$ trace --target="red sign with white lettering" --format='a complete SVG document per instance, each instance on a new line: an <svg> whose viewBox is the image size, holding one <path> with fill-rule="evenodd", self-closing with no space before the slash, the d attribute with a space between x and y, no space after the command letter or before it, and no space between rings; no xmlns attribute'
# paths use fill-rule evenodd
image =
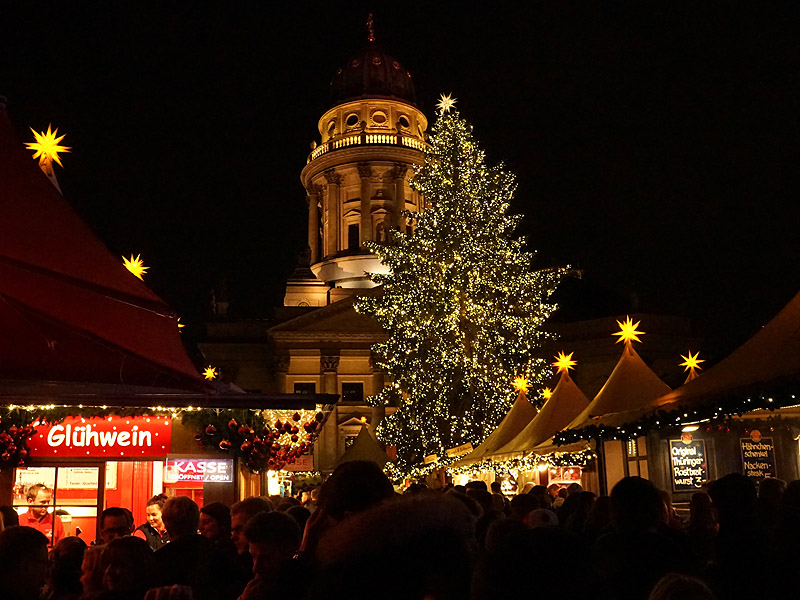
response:
<svg viewBox="0 0 800 600"><path fill-rule="evenodd" d="M126 417L112 416L103 418L68 417L56 425L34 425L36 433L28 439L28 446L33 456L66 457L100 457L112 460L119 457L141 458L146 457L165 457L171 450L171 417Z"/></svg>

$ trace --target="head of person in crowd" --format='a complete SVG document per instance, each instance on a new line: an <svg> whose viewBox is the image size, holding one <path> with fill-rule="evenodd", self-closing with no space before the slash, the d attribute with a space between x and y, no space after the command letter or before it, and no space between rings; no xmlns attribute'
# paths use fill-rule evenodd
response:
<svg viewBox="0 0 800 600"><path fill-rule="evenodd" d="M106 544L112 540L117 538L131 535L133 523L130 511L120 507L110 507L101 512L100 527L100 539L101 543Z"/></svg>
<svg viewBox="0 0 800 600"><path fill-rule="evenodd" d="M494 600L498 598L592 598L596 591L591 589L590 566L590 548L581 538L558 527L542 527L535 529L527 529L506 535L495 545L490 547L475 568L471 599L476 600ZM537 579L535 593L532 592L530 579L519 575L530 570L536 564L536 572L547 575ZM575 577L574 573L582 573L582 577Z"/></svg>
<svg viewBox="0 0 800 600"><path fill-rule="evenodd" d="M549 509L539 508L530 512L525 518L523 522L529 527L533 529L543 527L557 527L559 524L558 518L554 512Z"/></svg>
<svg viewBox="0 0 800 600"><path fill-rule="evenodd" d="M101 558L104 589L112 594L114 598L141 599L154 584L155 562L153 551L145 541L137 537L129 536L111 540L104 548Z"/></svg>
<svg viewBox="0 0 800 600"><path fill-rule="evenodd" d="M526 493L524 494L519 494L513 497L510 502L510 518L520 521L523 521L530 512L541 507L538 498Z"/></svg>
<svg viewBox="0 0 800 600"><path fill-rule="evenodd" d="M486 489L474 488L467 488L467 496L475 500L480 506L483 514L489 513L495 510L494 502L491 494Z"/></svg>
<svg viewBox="0 0 800 600"><path fill-rule="evenodd" d="M154 496L147 501L146 508L146 514L147 524L151 526L153 529L159 532L165 531L165 528L163 524L162 515L163 508L168 499L167 495L162 493Z"/></svg>
<svg viewBox="0 0 800 600"><path fill-rule="evenodd" d="M518 532L529 528L523 521L510 518L506 519L499 519L492 522L487 531L485 538L484 546L486 551L490 552L496 548L505 538Z"/></svg>
<svg viewBox="0 0 800 600"><path fill-rule="evenodd" d="M462 492L457 491L454 487L445 494L460 502L466 507L473 519L479 519L483 513L481 506L474 498Z"/></svg>
<svg viewBox="0 0 800 600"><path fill-rule="evenodd" d="M311 512L304 506L292 506L285 512L294 519L297 523L299 527L301 532L304 531L307 522L311 515Z"/></svg>
<svg viewBox="0 0 800 600"><path fill-rule="evenodd" d="M256 515L263 512L271 512L273 509L272 505L267 499L260 497L248 497L232 505L230 510L231 516L231 539L236 547L238 555L247 555L249 543L244 535L244 528L248 521Z"/></svg>
<svg viewBox="0 0 800 600"><path fill-rule="evenodd" d="M492 494L501 494L501 483L498 481L492 481L490 485L490 489Z"/></svg>
<svg viewBox="0 0 800 600"><path fill-rule="evenodd" d="M751 525L755 522L758 498L755 484L746 476L736 473L730 473L713 482L709 488L709 496L711 497L721 532L723 528Z"/></svg>
<svg viewBox="0 0 800 600"><path fill-rule="evenodd" d="M349 461L338 466L321 488L318 504L320 509L324 509L327 516L337 521L341 521L347 516L361 511L386 499L394 496L394 489L391 483L382 470L376 463L369 461Z"/></svg>
<svg viewBox="0 0 800 600"><path fill-rule="evenodd" d="M476 551L473 519L466 508L451 493L443 494L422 494L398 497L379 503L346 519L321 540L318 555L322 571L317 598L336 600L353 597L353 573L358 573L358 585L361 589L377 591L373 596L387 600L415 598L434 598L438 600L468 599L472 565ZM385 564L392 564L393 569L386 569Z"/></svg>
<svg viewBox="0 0 800 600"><path fill-rule="evenodd" d="M17 513L14 508L8 505L2 505L0 508L0 515L2 518L3 528L7 528L19 525L19 517Z"/></svg>
<svg viewBox="0 0 800 600"><path fill-rule="evenodd" d="M177 496L167 500L163 508L162 515L162 519L171 540L175 540L184 537L196 534L198 529L200 512L198 506L191 498L184 496Z"/></svg>
<svg viewBox="0 0 800 600"><path fill-rule="evenodd" d="M27 491L26 496L26 500L31 514L40 519L47 515L49 506L52 500L52 489L44 484L33 484Z"/></svg>
<svg viewBox="0 0 800 600"><path fill-rule="evenodd" d="M49 566L47 549L48 543L46 536L39 531L29 527L11 527L0 532L0 597L4 600L33 600L39 597L40 592L46 581Z"/></svg>
<svg viewBox="0 0 800 600"><path fill-rule="evenodd" d="M710 496L705 492L696 492L691 496L689 508L690 509L689 526L691 528L712 529L716 527L716 519L714 513Z"/></svg>
<svg viewBox="0 0 800 600"><path fill-rule="evenodd" d="M295 498L289 496L280 499L276 506L275 510L279 512L286 512L289 508L293 506L300 505L300 501Z"/></svg>
<svg viewBox="0 0 800 600"><path fill-rule="evenodd" d="M465 484L466 490L477 490L488 491L488 487L485 481L479 480L471 480Z"/></svg>
<svg viewBox="0 0 800 600"><path fill-rule="evenodd" d="M554 483L553 483L548 486L547 487L547 491L551 499L551 502L555 500L556 497L558 497L558 493L561 488L558 484Z"/></svg>
<svg viewBox="0 0 800 600"><path fill-rule="evenodd" d="M695 577L677 573L669 573L661 578L656 584L649 595L648 600L715 600L715 597L710 588L701 580Z"/></svg>
<svg viewBox="0 0 800 600"><path fill-rule="evenodd" d="M582 492L583 490L582 486L578 483L576 482L572 482L567 488L566 487L568 496L571 496L578 493Z"/></svg>
<svg viewBox="0 0 800 600"><path fill-rule="evenodd" d="M244 536L248 542L250 554L253 560L253 573L263 580L268 581L276 577L284 565L293 558L299 549L301 538L301 533L296 521L284 512L260 512L247 522L244 531Z"/></svg>
<svg viewBox="0 0 800 600"><path fill-rule="evenodd" d="M625 532L637 532L654 531L664 520L664 503L658 490L649 480L636 476L622 478L614 487L610 495L610 509L612 522L618 531Z"/></svg>
<svg viewBox="0 0 800 600"><path fill-rule="evenodd" d="M105 545L95 545L86 548L81 565L81 572L80 581L83 591L83 597L88 598L101 592L103 588L103 568L101 558Z"/></svg>
<svg viewBox="0 0 800 600"><path fill-rule="evenodd" d="M81 566L87 545L80 537L70 536L62 539L55 545L50 553L50 569L47 586L49 596L59 598L73 595L77 597L82 593L81 574L82 576Z"/></svg>
<svg viewBox="0 0 800 600"><path fill-rule="evenodd" d="M229 540L231 535L231 516L230 509L221 502L213 502L203 506L200 511L198 531L202 536L213 542L225 540Z"/></svg>
<svg viewBox="0 0 800 600"><path fill-rule="evenodd" d="M758 507L759 515L763 523L772 526L776 523L778 514L782 503L782 497L785 492L787 485L785 481L776 478L768 477L759 482L758 487Z"/></svg>
<svg viewBox="0 0 800 600"><path fill-rule="evenodd" d="M550 496L547 491L547 487L540 485L535 485L529 492L529 494L537 498L539 502L541 508L550 508L552 503Z"/></svg>

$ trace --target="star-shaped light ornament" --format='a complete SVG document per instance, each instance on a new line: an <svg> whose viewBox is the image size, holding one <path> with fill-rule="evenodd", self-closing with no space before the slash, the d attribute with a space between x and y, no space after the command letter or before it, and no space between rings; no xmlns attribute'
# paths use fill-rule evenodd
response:
<svg viewBox="0 0 800 600"><path fill-rule="evenodd" d="M219 373L215 367L210 365L205 368L203 372L203 376L206 380L210 381L216 379Z"/></svg>
<svg viewBox="0 0 800 600"><path fill-rule="evenodd" d="M553 394L552 390L548 387L546 387L541 390L541 395L545 400L549 400L552 396Z"/></svg>
<svg viewBox="0 0 800 600"><path fill-rule="evenodd" d="M180 330L185 327L185 324L181 323L181 317L177 317L177 326L180 333L182 333Z"/></svg>
<svg viewBox="0 0 800 600"><path fill-rule="evenodd" d="M641 342L638 336L646 333L647 332L637 330L640 323L640 321L633 323L631 318L628 315L625 322L617 321L621 331L612 334L620 337L616 342L625 342L626 344L634 341Z"/></svg>
<svg viewBox="0 0 800 600"><path fill-rule="evenodd" d="M678 366L683 366L686 368L683 370L693 372L696 370L701 370L700 363L705 362L705 359L699 359L699 351L692 355L691 351L688 351L688 356L681 355L685 362L682 363Z"/></svg>
<svg viewBox="0 0 800 600"><path fill-rule="evenodd" d="M445 95L441 93L439 102L436 105L436 107L442 114L450 111L450 109L454 108L457 101L451 94Z"/></svg>
<svg viewBox="0 0 800 600"><path fill-rule="evenodd" d="M573 368L578 363L572 359L574 352L567 355L563 352L559 352L559 354L555 357L556 361L551 365L557 368L557 372L559 373L563 371L568 373L568 370Z"/></svg>
<svg viewBox="0 0 800 600"><path fill-rule="evenodd" d="M528 380L525 376L521 376L514 379L513 384L514 388L517 392L521 391L527 393L528 389Z"/></svg>
<svg viewBox="0 0 800 600"><path fill-rule="evenodd" d="M143 277L149 268L144 265L140 255L138 255L134 258L132 254L129 260L123 256L123 261L124 265L130 272L141 280L143 280Z"/></svg>
<svg viewBox="0 0 800 600"><path fill-rule="evenodd" d="M40 167L53 161L63 167L58 153L68 153L72 148L60 145L59 142L64 139L65 135L57 137L58 127L53 132L49 124L47 132L37 132L31 128L36 142L26 142L27 148L35 151L32 158L39 159Z"/></svg>

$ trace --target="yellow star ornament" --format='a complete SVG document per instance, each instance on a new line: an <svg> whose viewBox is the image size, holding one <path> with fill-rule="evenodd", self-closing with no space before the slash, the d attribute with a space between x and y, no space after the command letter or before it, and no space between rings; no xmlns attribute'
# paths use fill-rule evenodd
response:
<svg viewBox="0 0 800 600"><path fill-rule="evenodd" d="M457 100L451 97L451 94L445 95L441 93L439 102L436 104L436 108L442 113L450 112L450 109L454 108Z"/></svg>
<svg viewBox="0 0 800 600"><path fill-rule="evenodd" d="M528 389L528 379L522 376L514 378L513 385L516 391L521 391L527 393Z"/></svg>
<svg viewBox="0 0 800 600"><path fill-rule="evenodd" d="M549 400L552 397L553 393L551 389L547 387L541 390L541 395L545 400Z"/></svg>
<svg viewBox="0 0 800 600"><path fill-rule="evenodd" d="M72 149L58 144L63 140L65 135L57 137L58 129L51 131L51 125L48 125L48 131L40 133L30 128L34 135L35 141L26 143L27 148L35 151L32 159L39 159L40 165L54 160L58 165L63 166L58 155L60 152L67 153Z"/></svg>
<svg viewBox="0 0 800 600"><path fill-rule="evenodd" d="M688 351L688 356L681 355L685 362L679 364L679 366L684 366L686 371L694 371L695 369L700 370L703 368L698 365L706 360L702 359L699 359L699 351L692 355L691 351Z"/></svg>
<svg viewBox="0 0 800 600"><path fill-rule="evenodd" d="M149 267L144 266L143 262L139 254L134 258L132 254L129 260L123 256L123 261L124 265L130 272L141 280L143 280L143 275L148 271Z"/></svg>
<svg viewBox="0 0 800 600"><path fill-rule="evenodd" d="M204 369L203 374L205 379L210 381L215 379L218 375L217 369L210 365Z"/></svg>
<svg viewBox="0 0 800 600"><path fill-rule="evenodd" d="M572 359L574 352L567 355L563 352L559 352L559 354L555 357L556 361L551 365L557 368L557 372L567 371L573 368L578 363Z"/></svg>
<svg viewBox="0 0 800 600"><path fill-rule="evenodd" d="M640 321L633 323L631 318L628 315L625 322L617 321L621 331L612 334L620 337L616 342L623 342L628 343L634 341L641 342L638 336L646 333L647 332L637 330L640 323Z"/></svg>

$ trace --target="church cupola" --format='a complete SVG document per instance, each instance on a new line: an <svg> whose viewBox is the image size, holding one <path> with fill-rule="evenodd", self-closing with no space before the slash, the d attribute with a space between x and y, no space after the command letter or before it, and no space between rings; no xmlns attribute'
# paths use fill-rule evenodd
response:
<svg viewBox="0 0 800 600"><path fill-rule="evenodd" d="M366 242L384 242L390 229L408 230L411 226L402 214L404 210L417 211L422 209L422 198L407 185L415 166L423 163L427 120L415 103L414 86L408 71L377 44L371 14L367 23L367 40L363 49L338 70L330 84L335 105L323 114L318 123L319 142L314 142L301 176L308 203L308 246L310 250L310 268L317 279L331 288L368 288L374 286L366 274L385 272L385 268L365 247ZM287 306L302 302L297 295L286 296ZM321 301L301 300L314 307Z"/></svg>

